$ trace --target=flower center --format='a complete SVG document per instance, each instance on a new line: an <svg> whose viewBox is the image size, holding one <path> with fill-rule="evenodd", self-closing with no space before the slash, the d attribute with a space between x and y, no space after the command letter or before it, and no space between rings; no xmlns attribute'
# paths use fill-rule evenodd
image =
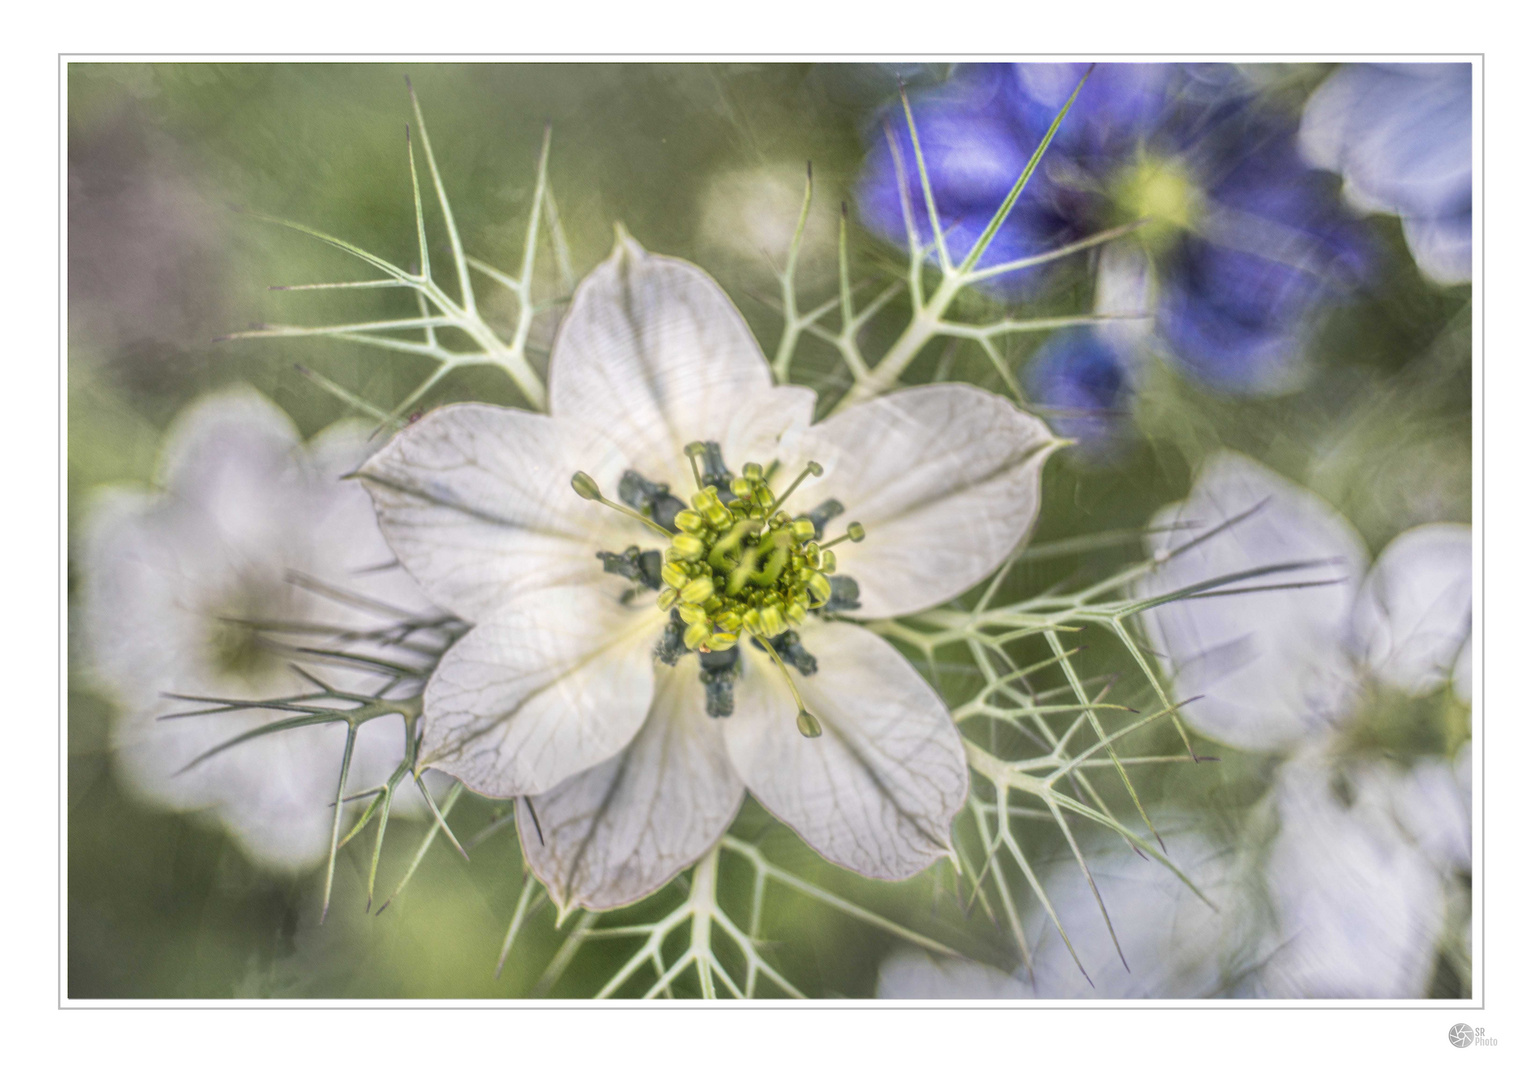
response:
<svg viewBox="0 0 1539 1080"><path fill-rule="evenodd" d="M685 508L668 507L674 532L639 510L607 500L586 472L573 475L576 493L633 517L670 539L660 567L661 590L656 601L660 610L674 613L683 628L679 639L685 649L701 653L704 674L708 655L733 651L744 636L768 653L782 673L799 707L798 728L809 737L819 734L822 726L805 707L786 666L787 658L802 670L802 661L787 650L800 647L791 631L818 608L847 609L830 578L838 566L832 548L845 541L861 542L866 532L856 521L838 538L820 543L823 525L844 508L832 499L811 512L794 517L780 508L803 481L823 474L822 466L812 461L777 496L761 463L746 462L736 477L726 469L717 444L695 442L684 448L698 487ZM662 499L678 503L665 489L637 477L621 487L656 514ZM599 553L607 570L615 559L614 571L639 581L641 566L634 548L620 556ZM712 661L712 670L729 668Z"/></svg>
<svg viewBox="0 0 1539 1080"><path fill-rule="evenodd" d="M1202 214L1202 191L1178 160L1143 156L1123 172L1111 189L1117 204L1130 219L1148 219L1149 223L1141 232L1152 244L1162 245L1175 238L1177 233L1195 228Z"/></svg>
<svg viewBox="0 0 1539 1080"><path fill-rule="evenodd" d="M207 638L208 656L211 668L221 674L253 681L278 666L271 653L263 648L257 629L253 626L232 620L220 619L209 630Z"/></svg>

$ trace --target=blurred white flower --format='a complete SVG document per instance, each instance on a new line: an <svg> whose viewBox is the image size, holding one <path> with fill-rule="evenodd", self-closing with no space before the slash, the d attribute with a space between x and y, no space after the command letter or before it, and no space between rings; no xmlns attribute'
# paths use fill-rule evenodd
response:
<svg viewBox="0 0 1539 1080"><path fill-rule="evenodd" d="M254 862L276 870L298 870L314 864L328 852L332 809L345 736L340 725L305 727L252 739L182 772L200 754L241 733L273 720L273 714L251 711L158 719L199 705L167 699L164 695L263 700L315 692L281 657L262 645L256 624L290 623L366 629L387 619L297 583L293 574L415 613L431 609L400 569L361 573L394 562L361 489L338 479L363 457L367 427L339 423L303 447L289 417L253 390L235 390L207 396L180 414L166 437L155 491L113 488L99 493L84 525L83 631L94 677L119 706L111 735L117 775L136 796L168 810L205 811L219 820ZM382 782L405 752L404 725L394 717L364 724L356 745L349 786L357 790ZM363 692L378 687L380 676L327 668L322 673L338 688ZM420 807L420 797L403 791L396 809Z"/></svg>
<svg viewBox="0 0 1539 1080"><path fill-rule="evenodd" d="M1430 524L1407 530L1388 543L1359 589L1353 614L1352 649L1375 678L1416 696L1429 693L1447 681L1452 671L1456 690L1467 702L1473 572L1471 530L1464 525Z"/></svg>
<svg viewBox="0 0 1539 1080"><path fill-rule="evenodd" d="M1455 871L1468 870L1470 823L1467 753L1464 758L1463 787L1450 764L1425 758L1410 772L1382 762L1333 761L1311 753L1283 764L1274 791L1278 827L1264 875L1270 889L1272 926L1262 933L1267 962L1257 972L1261 991L1265 996L1332 998L1414 998L1426 995L1450 911L1446 890Z"/></svg>
<svg viewBox="0 0 1539 1080"><path fill-rule="evenodd" d="M1467 702L1472 593L1472 547L1469 527L1437 523L1407 530L1388 545L1370 571L1362 538L1325 501L1239 454L1224 453L1205 465L1187 501L1155 515L1156 552L1170 558L1140 585L1149 597L1263 569L1260 577L1232 578L1209 594L1167 603L1144 616L1151 643L1170 669L1176 695L1193 700L1182 712L1193 726L1222 744L1291 755L1279 770L1273 794L1277 830L1265 875L1270 887L1275 949L1261 982L1266 993L1319 997L1413 997L1425 994L1445 922L1445 884L1469 862L1470 807L1467 746L1461 763L1428 756L1408 768L1353 759L1341 739L1372 685L1415 697L1449 686Z"/></svg>
<svg viewBox="0 0 1539 1080"><path fill-rule="evenodd" d="M423 759L490 797L517 797L526 857L561 907L611 908L647 895L701 856L731 823L746 789L826 858L870 877L894 879L913 875L950 849L949 830L969 782L960 738L942 701L892 645L857 624L817 617L817 608L881 619L926 609L977 583L1017 546L1037 516L1040 470L1056 443L1042 423L995 395L953 384L899 391L811 426L814 391L775 384L759 347L725 293L695 266L646 253L623 233L611 258L582 282L557 337L550 367L550 416L479 405L444 407L405 430L360 470L390 544L434 602L477 625L445 657L427 688ZM843 515L858 546L816 541L828 519Z"/></svg>
<svg viewBox="0 0 1539 1080"><path fill-rule="evenodd" d="M697 230L701 247L712 259L747 280L773 280L786 268L797 223L805 197L806 173L802 163L784 162L718 172L708 179L701 192ZM798 254L797 281L812 289L832 282L836 271L834 257L838 208L829 192L830 185L814 183L813 198Z"/></svg>
<svg viewBox="0 0 1539 1080"><path fill-rule="evenodd" d="M1407 243L1421 270L1436 283L1454 284L1470 280L1472 263L1472 146L1473 104L1472 66L1467 63L1430 63L1422 64L1349 64L1341 66L1312 95L1301 120L1300 143L1305 160L1343 175L1345 198L1360 211L1399 214Z"/></svg>
<svg viewBox="0 0 1539 1080"><path fill-rule="evenodd" d="M1178 553L1141 582L1141 595L1153 597L1224 576L1273 568L1262 576L1229 583L1225 595L1199 597L1157 607L1144 619L1155 649L1168 660L1178 697L1202 696L1182 711L1196 727L1219 742L1252 750L1283 751L1332 732L1352 713L1367 677L1421 695L1454 679L1471 634L1472 547L1468 525L1428 524L1407 531L1388 544L1370 572L1364 543L1350 524L1318 496L1237 453L1224 453L1207 462L1185 504L1163 508L1150 523L1157 539L1153 554L1167 556L1214 529L1217 533Z"/></svg>
<svg viewBox="0 0 1539 1080"><path fill-rule="evenodd" d="M1246 909L1238 860L1198 833L1168 835L1171 857L1220 910L1209 907L1166 867L1123 846L1090 856L1096 882L1127 964L1126 968L1109 938L1101 910L1075 863L1063 864L1043 882L1084 969L1083 973L1045 910L1039 906L1024 926L1033 962L1012 976L978 963L903 950L884 960L878 976L878 998L1197 998L1231 994L1243 988L1249 975L1249 951L1236 931L1235 911Z"/></svg>

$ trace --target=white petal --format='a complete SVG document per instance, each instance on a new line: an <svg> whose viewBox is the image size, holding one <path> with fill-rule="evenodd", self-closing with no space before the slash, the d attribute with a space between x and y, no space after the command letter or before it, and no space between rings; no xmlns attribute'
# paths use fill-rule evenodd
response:
<svg viewBox="0 0 1539 1080"><path fill-rule="evenodd" d="M1170 857L1219 909L1215 911L1163 864L1118 845L1087 853L1087 860L1121 947L1122 958L1108 933L1102 910L1078 866L1071 861L1060 865L1043 884L1086 972L1082 973L1052 921L1038 904L1025 919L1025 930L1034 956L1030 978L1037 998L1195 998L1233 994L1254 959L1242 929L1246 911L1240 860L1199 833L1165 831Z"/></svg>
<svg viewBox="0 0 1539 1080"><path fill-rule="evenodd" d="M1342 173L1348 184L1347 196L1361 209L1418 216L1452 205L1469 204L1472 170L1472 84L1469 64L1431 64L1343 65L1313 93L1301 120L1300 147L1310 163Z"/></svg>
<svg viewBox="0 0 1539 1080"><path fill-rule="evenodd" d="M814 426L796 445L800 460L816 460L826 468L823 477L800 488L794 505L805 510L830 497L844 504L845 512L829 529L836 534L850 521L858 521L867 529L864 543L839 546L840 572L855 577L861 589L861 617L885 618L924 610L954 597L992 572L1024 538L1038 516L1041 471L1057 441L1045 424L998 396L970 386L948 384L903 389L854 407Z"/></svg>
<svg viewBox="0 0 1539 1080"><path fill-rule="evenodd" d="M424 702L423 762L455 777L474 790L495 799L544 793L569 777L616 755L633 737L645 719L653 690L653 648L665 620L648 601L628 608L598 589L576 587L545 590L527 597L516 609L503 611L497 620L480 624L448 651L428 685Z"/></svg>
<svg viewBox="0 0 1539 1080"><path fill-rule="evenodd" d="M148 707L183 675L204 665L208 639L217 627L208 616L206 593L218 592L224 574L217 558L221 547L218 531L201 515L147 492L112 487L94 492L81 529L81 632L91 673L111 696L124 703Z"/></svg>
<svg viewBox="0 0 1539 1080"><path fill-rule="evenodd" d="M1414 838L1424 855L1444 873L1468 872L1471 865L1471 773L1470 744L1466 742L1457 760L1421 759L1393 790L1393 804L1396 818L1407 833Z"/></svg>
<svg viewBox="0 0 1539 1080"><path fill-rule="evenodd" d="M1453 674L1453 686L1456 696L1467 705L1472 704L1473 694L1473 637L1466 643L1455 662Z"/></svg>
<svg viewBox="0 0 1539 1080"><path fill-rule="evenodd" d="M618 513L582 499L570 486L574 471L588 471L613 500L624 464L617 449L598 433L581 425L515 410L477 404L458 404L435 410L407 428L362 467L360 477L375 501L382 531L399 558L436 604L468 620L481 620L513 606L532 590L603 582L604 574L595 554L601 550L620 551L631 542L656 547L660 538Z"/></svg>
<svg viewBox="0 0 1539 1080"><path fill-rule="evenodd" d="M1340 66L1312 95L1301 119L1299 145L1306 161L1342 173L1344 198L1358 210L1401 214L1408 244L1422 272L1441 285L1469 281L1471 272L1472 112L1472 67L1463 63L1353 64Z"/></svg>
<svg viewBox="0 0 1539 1080"><path fill-rule="evenodd" d="M609 259L584 279L559 330L551 358L550 401L553 416L579 419L609 433L626 451L629 466L652 481L670 483L678 493L694 490L682 448L697 439L721 442L730 468L737 472L744 458L767 463L781 431L810 421L816 394L804 388L774 388L767 362L746 323L721 288L699 268L679 260L649 254L628 237L622 236ZM751 420L737 418L744 409Z"/></svg>
<svg viewBox="0 0 1539 1080"><path fill-rule="evenodd" d="M1121 317L1095 327L1098 333L1122 347L1121 351L1136 364L1143 355L1142 345L1149 340L1154 324L1152 319L1130 319L1125 317L1130 313L1156 310L1154 268L1151 264L1148 250L1133 237L1108 243L1099 253L1095 284L1095 313Z"/></svg>
<svg viewBox="0 0 1539 1080"><path fill-rule="evenodd" d="M969 775L960 738L943 702L894 647L871 632L847 623L808 624L801 640L818 661L818 673L808 677L792 674L808 708L822 721L822 736L803 738L796 726L797 710L783 680L766 655L751 646L744 649L745 671L736 688L736 708L725 729L731 761L759 802L829 860L869 877L892 880L910 877L950 851L950 826L966 797Z"/></svg>
<svg viewBox="0 0 1539 1080"><path fill-rule="evenodd" d="M1364 582L1353 615L1354 638L1361 656L1378 677L1412 694L1424 694L1449 681L1455 662L1470 636L1473 572L1471 530L1467 525L1438 524L1417 527L1400 534L1383 550Z"/></svg>
<svg viewBox="0 0 1539 1080"><path fill-rule="evenodd" d="M1349 706L1356 685L1345 645L1351 604L1367 559L1356 531L1319 497L1242 455L1224 452L1204 466L1186 503L1164 508L1152 519L1154 553L1171 552L1243 514L1251 513L1155 570L1137 584L1138 595L1151 598L1227 575L1271 566L1321 560L1323 564L1235 582L1219 588L1234 589L1308 582L1335 582L1301 588L1179 600L1148 611L1143 618L1153 647L1171 669L1177 698L1202 697L1182 710L1194 726L1218 741L1248 749L1277 749L1331 725Z"/></svg>
<svg viewBox="0 0 1539 1080"><path fill-rule="evenodd" d="M1455 285L1471 281L1472 274L1473 250L1472 215L1467 207L1463 212L1447 216L1421 219L1407 217L1402 219L1402 227L1407 244L1418 266L1429 279L1440 285Z"/></svg>
<svg viewBox="0 0 1539 1080"><path fill-rule="evenodd" d="M879 970L875 996L880 999L975 1000L1023 998L1031 997L1031 987L1023 980L977 962L953 957L940 957L913 949L902 949L883 961Z"/></svg>
<svg viewBox="0 0 1539 1080"><path fill-rule="evenodd" d="M1277 924L1278 946L1260 975L1271 996L1347 998L1416 998L1428 992L1446 907L1440 874L1402 829L1392 812L1396 789L1404 782L1386 764L1342 769L1334 775L1327 763L1309 759L1289 763L1279 772L1275 796L1280 827L1267 870Z"/></svg>
<svg viewBox="0 0 1539 1080"><path fill-rule="evenodd" d="M268 513L273 481L293 469L300 438L291 419L269 399L247 387L236 387L202 397L179 414L167 430L157 473L157 483L179 500L195 505L229 537L261 539L278 529Z"/></svg>
<svg viewBox="0 0 1539 1080"><path fill-rule="evenodd" d="M578 905L595 911L623 906L650 894L700 857L723 834L737 812L744 790L727 756L721 730L727 721L707 716L698 665L688 656L673 668L659 668L652 708L640 732L620 754L531 799L538 828L524 801L519 802L519 829L526 858L562 910Z"/></svg>

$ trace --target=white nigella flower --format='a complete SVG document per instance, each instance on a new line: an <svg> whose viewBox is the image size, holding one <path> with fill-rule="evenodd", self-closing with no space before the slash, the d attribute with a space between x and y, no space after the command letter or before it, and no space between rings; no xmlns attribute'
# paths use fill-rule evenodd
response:
<svg viewBox="0 0 1539 1080"><path fill-rule="evenodd" d="M166 437L156 491L113 489L99 495L84 526L82 623L93 675L120 707L111 732L115 767L124 784L145 801L170 809L207 811L218 819L256 863L281 871L305 868L326 856L345 732L337 725L306 727L256 738L181 771L202 753L275 717L258 711L156 719L198 705L168 700L165 693L232 699L273 699L315 692L281 657L262 647L254 623L302 623L361 629L380 625L382 616L293 583L293 573L410 611L430 610L413 583L398 570L359 574L393 561L362 490L337 480L364 456L367 427L337 424L303 447L288 416L252 390L212 394L183 412ZM349 785L358 790L382 782L405 753L401 721L383 717L360 728ZM364 692L380 681L379 676L317 668L338 688ZM421 798L403 791L396 808L410 810Z"/></svg>
<svg viewBox="0 0 1539 1080"><path fill-rule="evenodd" d="M1313 93L1301 120L1300 143L1303 154L1311 163L1343 174L1345 198L1360 211L1399 214L1408 246L1423 274L1443 285L1470 281L1472 262L1472 173L1473 83L1470 63L1428 63L1424 64L1344 64Z"/></svg>
<svg viewBox="0 0 1539 1080"><path fill-rule="evenodd" d="M1468 915L1450 902L1454 875L1470 870L1469 744L1455 763L1425 758L1408 771L1385 762L1334 759L1313 752L1285 763L1278 773L1274 794L1277 828L1263 876L1270 894L1270 911L1263 914L1261 938L1270 957L1257 974L1262 994L1275 997L1410 998L1426 996L1450 919Z"/></svg>
<svg viewBox="0 0 1539 1080"><path fill-rule="evenodd" d="M978 582L1022 540L1038 512L1040 471L1055 442L1045 425L997 396L960 384L905 389L813 424L814 391L774 384L760 348L725 294L695 266L646 253L623 233L611 258L581 283L554 345L549 374L551 416L474 404L443 407L411 426L360 469L392 548L434 602L476 625L445 657L426 690L423 760L489 797L521 799L518 822L529 862L561 907L615 908L652 892L702 855L732 822L746 789L828 859L871 877L912 876L950 849L949 825L966 797L968 774L960 738L943 702L894 647L859 624L821 616L893 617L933 607Z"/></svg>
<svg viewBox="0 0 1539 1080"><path fill-rule="evenodd" d="M1448 913L1446 899L1455 875L1469 868L1470 804L1468 746L1459 760L1424 756L1408 768L1361 756L1352 749L1353 726L1387 689L1391 710L1415 709L1415 699L1445 687L1468 702L1473 550L1467 525L1425 525L1406 531L1388 545L1370 570L1363 540L1325 501L1238 454L1223 454L1205 465L1188 500L1155 516L1160 551L1178 552L1142 584L1151 597L1240 572L1320 560L1320 564L1232 582L1218 592L1160 606L1145 617L1152 643L1171 668L1175 692L1181 699L1202 695L1182 710L1191 724L1215 740L1243 748L1286 755L1273 791L1276 833L1263 875L1269 889L1275 948L1260 977L1264 993L1321 997L1417 997L1426 992ZM1330 583L1263 593L1234 591L1323 580ZM1232 524L1183 552L1178 549L1228 521Z"/></svg>

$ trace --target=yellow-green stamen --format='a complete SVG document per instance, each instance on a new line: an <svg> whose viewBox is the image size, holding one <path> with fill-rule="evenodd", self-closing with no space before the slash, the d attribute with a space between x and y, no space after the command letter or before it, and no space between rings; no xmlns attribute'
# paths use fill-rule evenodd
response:
<svg viewBox="0 0 1539 1080"><path fill-rule="evenodd" d="M661 525L631 508L606 498L593 478L584 472L578 472L573 475L571 483L574 491L584 499L597 502L636 520L671 540L675 535Z"/></svg>
<svg viewBox="0 0 1539 1080"><path fill-rule="evenodd" d="M784 678L798 708L797 724L799 732L806 737L812 738L820 736L822 732L821 725L817 718L805 705L785 663L769 640L763 634L755 633L756 639L773 660Z"/></svg>
<svg viewBox="0 0 1539 1080"><path fill-rule="evenodd" d="M772 642L828 602L833 591L827 575L833 573L838 561L828 549L844 540L861 541L866 534L860 523L852 523L842 537L821 544L815 539L827 514L820 521L803 514L794 518L780 508L806 479L823 475L822 465L810 461L777 498L767 478L774 473L755 462L745 463L738 477L728 475L715 445L695 442L684 448L698 489L689 499L690 509L677 511L673 520L677 532L669 533L650 519L604 498L595 482L584 472L572 477L576 493L622 512L669 536L661 569L662 590L657 599L659 610L677 612L684 647L703 653L725 652L737 646L746 633L767 651L786 681L798 707L797 729L808 738L821 734L821 723L805 706L785 664ZM708 477L702 475L700 460L704 461Z"/></svg>
<svg viewBox="0 0 1539 1080"><path fill-rule="evenodd" d="M852 522L848 527L846 533L832 540L827 541L822 544L822 549L826 550L846 540L856 543L862 542L866 535L864 528L859 522Z"/></svg>

